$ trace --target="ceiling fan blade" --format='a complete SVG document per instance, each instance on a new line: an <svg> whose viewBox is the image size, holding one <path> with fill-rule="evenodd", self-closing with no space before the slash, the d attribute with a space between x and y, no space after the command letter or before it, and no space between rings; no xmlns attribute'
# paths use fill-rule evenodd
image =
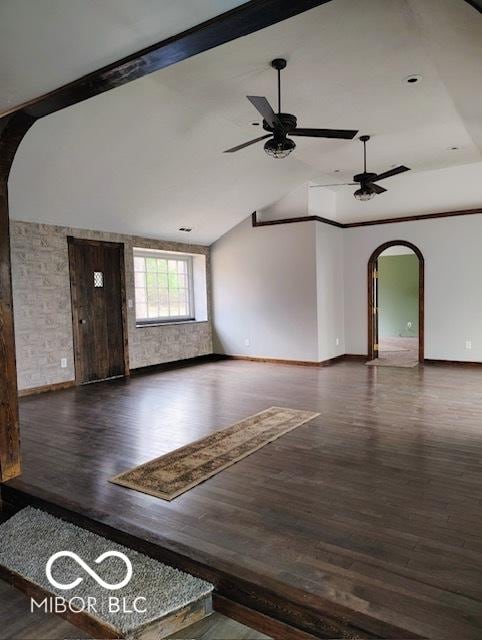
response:
<svg viewBox="0 0 482 640"><path fill-rule="evenodd" d="M376 193L379 194L383 193L387 191L388 190L374 183L370 182L365 185Z"/></svg>
<svg viewBox="0 0 482 640"><path fill-rule="evenodd" d="M288 132L288 135L311 137L325 138L344 139L351 140L357 135L358 131L356 130L334 129L305 128L297 128Z"/></svg>
<svg viewBox="0 0 482 640"><path fill-rule="evenodd" d="M410 170L411 169L407 167L402 165L385 172L377 175L376 177L372 178L372 182L374 181L378 181L386 178L391 177L396 175Z"/></svg>
<svg viewBox="0 0 482 640"><path fill-rule="evenodd" d="M238 151L242 149L272 136L272 134L267 134L262 136L244 143L237 146L224 151L224 153L232 153Z"/></svg>
<svg viewBox="0 0 482 640"><path fill-rule="evenodd" d="M327 184L323 184L309 185L309 188L326 187L345 186L354 186L359 184L354 182L353 182L351 183L341 183Z"/></svg>
<svg viewBox="0 0 482 640"><path fill-rule="evenodd" d="M275 128L281 126L281 122L273 110L266 97L254 96L247 96L247 99L250 101L270 127Z"/></svg>

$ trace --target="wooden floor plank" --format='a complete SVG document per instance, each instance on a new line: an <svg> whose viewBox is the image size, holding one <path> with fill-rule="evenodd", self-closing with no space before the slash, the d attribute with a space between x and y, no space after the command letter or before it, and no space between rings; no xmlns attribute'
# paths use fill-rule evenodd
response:
<svg viewBox="0 0 482 640"><path fill-rule="evenodd" d="M221 361L21 399L20 405L24 464L23 476L7 484L7 493L24 492L146 540L169 548L241 580L248 579L300 605L303 601L316 609L330 603L338 613L349 611L348 621L374 635L396 637L396 628L415 635L442 638L481 638L482 629L482 372L476 368L426 366L414 369L370 368L352 361L321 369L237 361ZM321 412L320 416L169 503L108 483L110 477L274 405Z"/></svg>

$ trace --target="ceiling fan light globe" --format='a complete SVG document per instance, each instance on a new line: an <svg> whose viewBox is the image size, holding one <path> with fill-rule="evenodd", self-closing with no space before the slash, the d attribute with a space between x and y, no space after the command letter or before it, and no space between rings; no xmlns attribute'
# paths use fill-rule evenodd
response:
<svg viewBox="0 0 482 640"><path fill-rule="evenodd" d="M293 140L286 138L281 139L277 140L275 138L271 138L265 143L264 148L266 154L274 158L281 159L285 158L297 147Z"/></svg>
<svg viewBox="0 0 482 640"><path fill-rule="evenodd" d="M372 199L375 195L375 193L370 189L366 187L361 187L361 188L356 191L355 190L354 196L357 200L362 201L368 201Z"/></svg>

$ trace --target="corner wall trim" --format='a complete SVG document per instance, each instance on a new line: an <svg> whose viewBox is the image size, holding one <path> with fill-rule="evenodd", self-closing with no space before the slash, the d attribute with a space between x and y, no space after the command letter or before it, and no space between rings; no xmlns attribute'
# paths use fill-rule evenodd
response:
<svg viewBox="0 0 482 640"><path fill-rule="evenodd" d="M315 221L330 225L344 229L395 223L436 219L450 217L482 214L482 208L474 208L474 209L450 211L425 214L419 214L403 217L399 217L371 220L349 223L341 223L337 221L315 215L262 221L258 220L256 211L252 213L252 226L257 227Z"/></svg>

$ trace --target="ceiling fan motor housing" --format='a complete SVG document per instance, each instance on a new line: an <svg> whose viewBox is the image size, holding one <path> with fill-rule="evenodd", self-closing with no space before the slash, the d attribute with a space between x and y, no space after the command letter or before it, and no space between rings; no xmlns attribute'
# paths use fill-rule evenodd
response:
<svg viewBox="0 0 482 640"><path fill-rule="evenodd" d="M354 182L364 183L371 182L377 175L376 173L372 173L366 172L364 173L356 174L353 178Z"/></svg>
<svg viewBox="0 0 482 640"><path fill-rule="evenodd" d="M297 125L297 118L293 114L285 113L280 113L276 115L281 122L282 126L281 132L284 134L295 129ZM280 128L276 128L276 130L272 127L263 119L263 127L265 130L271 132L276 131Z"/></svg>

